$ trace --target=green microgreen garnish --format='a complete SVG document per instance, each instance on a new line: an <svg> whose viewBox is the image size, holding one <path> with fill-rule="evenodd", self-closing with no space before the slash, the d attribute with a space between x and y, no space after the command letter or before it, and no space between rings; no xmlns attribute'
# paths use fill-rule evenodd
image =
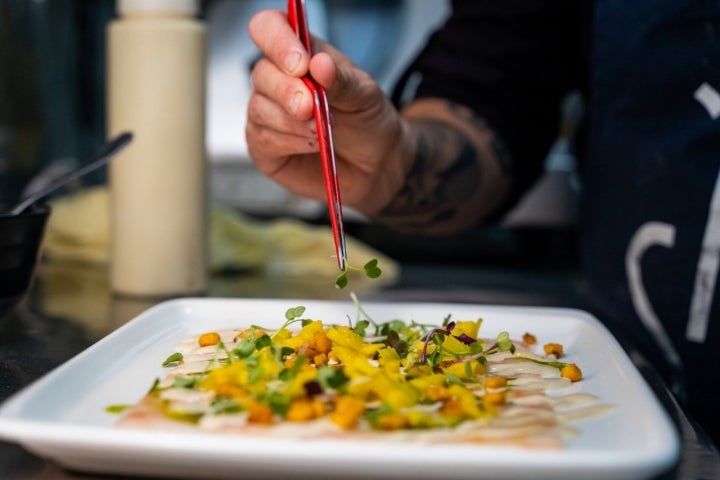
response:
<svg viewBox="0 0 720 480"><path fill-rule="evenodd" d="M175 352L169 356L163 361L162 366L163 367L171 367L176 366L183 361L183 354L179 352Z"/></svg>
<svg viewBox="0 0 720 480"><path fill-rule="evenodd" d="M300 322L303 326L311 321L311 320L300 318L304 313L306 309L304 306L295 306L297 307L292 307L286 310L285 315L286 320L281 327L277 329L276 333L286 328L294 323ZM270 337L271 342L273 337Z"/></svg>
<svg viewBox="0 0 720 480"><path fill-rule="evenodd" d="M121 404L115 404L113 405L108 405L105 409L106 412L112 414L118 414L122 413L126 410L131 407L131 405Z"/></svg>
<svg viewBox="0 0 720 480"><path fill-rule="evenodd" d="M352 271L362 272L365 276L371 279L377 278L382 275L382 271L379 267L377 258L373 258L367 262L361 267L353 265L346 261L344 270L336 277L336 281L335 283L336 287L341 289L346 287L349 282L349 273Z"/></svg>
<svg viewBox="0 0 720 480"><path fill-rule="evenodd" d="M214 414L219 414L223 413L228 414L238 413L242 411L242 407L235 402L234 400L226 398L217 398L213 400L211 407Z"/></svg>
<svg viewBox="0 0 720 480"><path fill-rule="evenodd" d="M337 389L348 382L350 380L341 369L336 369L326 366L318 368L317 377L319 384L327 389Z"/></svg>
<svg viewBox="0 0 720 480"><path fill-rule="evenodd" d="M363 309L355 294L350 293L358 313L355 322L349 320L349 325L329 324L305 318L306 308L301 305L286 309L284 323L276 330L254 325L238 333L226 347L222 340L218 342L215 356L204 371L182 373L160 384L157 379L149 393L161 400L163 412L171 418L195 423L204 415L232 415L247 410L248 419L260 414L253 422L296 420L300 414L303 421L330 416L358 415L353 421L382 430L400 428L444 428L468 420L485 418L497 409L485 406L481 385L491 363L504 360L508 355L489 356L501 352L510 352L513 361L520 358L561 368L567 364L551 358L546 361L515 345L505 330L492 339L477 336L482 319L453 321L448 314L439 326L395 319L377 322ZM162 393L169 389L196 389L214 394L214 399L198 413ZM175 352L163 362L163 367L178 366L183 362L194 363L194 359ZM379 274L376 260L364 265L367 276ZM112 405L105 409L110 413L122 413L128 406ZM354 424L340 423L345 428L354 428Z"/></svg>
<svg viewBox="0 0 720 480"><path fill-rule="evenodd" d="M183 377L179 376L174 378L173 387L176 388L181 388L190 389L195 387L197 383L196 378L192 377Z"/></svg>
<svg viewBox="0 0 720 480"><path fill-rule="evenodd" d="M300 317L304 313L306 308L303 306L297 306L288 309L285 314L286 319L289 321L293 321Z"/></svg>
<svg viewBox="0 0 720 480"><path fill-rule="evenodd" d="M487 361L486 356L501 351L508 351L514 355L516 348L510 337L508 332L504 331L498 334L496 338L495 343L488 348L472 354L458 358L453 361L455 363L477 361L486 365Z"/></svg>
<svg viewBox="0 0 720 480"><path fill-rule="evenodd" d="M242 339L232 351L232 354L238 358L246 358L250 356L256 349L256 345L254 339L248 336Z"/></svg>

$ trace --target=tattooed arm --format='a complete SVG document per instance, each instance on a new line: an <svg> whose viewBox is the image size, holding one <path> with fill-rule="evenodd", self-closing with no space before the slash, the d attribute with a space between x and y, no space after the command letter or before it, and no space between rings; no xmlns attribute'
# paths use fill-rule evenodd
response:
<svg viewBox="0 0 720 480"><path fill-rule="evenodd" d="M467 108L442 99L428 98L417 100L404 110L411 147L415 150L402 186L387 204L373 218L378 221L406 231L434 235L452 233L471 227L496 212L508 194L512 182L510 159L502 143L484 121Z"/></svg>
<svg viewBox="0 0 720 480"><path fill-rule="evenodd" d="M309 73L326 88L330 104L337 166L343 203L385 223L407 231L437 235L460 231L495 213L506 198L512 181L506 155L489 127L468 109L433 96L417 99L400 112L370 76L356 67L347 57L322 41L316 39L312 58L302 47L281 11L261 11L251 21L249 27L252 38L265 55L255 65L252 76L254 90L249 102L246 136L251 158L263 173L297 195L326 201L323 177L312 113L312 100L300 77Z"/></svg>

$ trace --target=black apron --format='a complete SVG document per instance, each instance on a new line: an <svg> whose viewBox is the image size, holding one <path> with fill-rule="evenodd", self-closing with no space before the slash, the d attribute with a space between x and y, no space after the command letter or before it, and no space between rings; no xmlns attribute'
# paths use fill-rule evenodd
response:
<svg viewBox="0 0 720 480"><path fill-rule="evenodd" d="M716 352L720 338L720 303L719 298L720 247L720 2L695 0L597 0L596 7L591 86L588 152L584 167L583 256L592 302L602 319L627 334L638 345L683 398L686 393L690 412L717 440L720 433L720 418L714 397L719 393L720 357Z"/></svg>

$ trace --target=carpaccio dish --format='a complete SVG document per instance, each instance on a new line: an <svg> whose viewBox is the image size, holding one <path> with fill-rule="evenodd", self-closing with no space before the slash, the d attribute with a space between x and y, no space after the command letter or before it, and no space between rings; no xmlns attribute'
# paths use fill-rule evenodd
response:
<svg viewBox="0 0 720 480"><path fill-rule="evenodd" d="M600 403L596 396L576 386L583 384L581 367L567 360L562 344L538 341L530 332L515 340L503 331L493 339L480 336L482 319L453 321L449 315L433 326L394 319L380 324L365 316L355 322L331 323L304 318L304 306L288 309L283 327L270 330L258 325L202 332L183 340L162 362L169 372L155 383L138 403L127 407L109 406L109 411L123 411L117 425L122 428L184 429L231 434L273 435L301 439L324 438L439 443L471 443L554 449L562 448L567 439L582 433L577 424L582 420L610 413L614 407Z"/></svg>

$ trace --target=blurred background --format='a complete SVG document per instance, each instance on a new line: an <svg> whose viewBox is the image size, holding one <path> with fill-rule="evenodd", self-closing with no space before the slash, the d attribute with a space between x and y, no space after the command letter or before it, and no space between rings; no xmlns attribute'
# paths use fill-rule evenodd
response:
<svg viewBox="0 0 720 480"><path fill-rule="evenodd" d="M105 139L105 33L107 22L116 16L114 0L0 0L0 203L14 201L32 179L55 174L89 158ZM294 197L259 174L248 157L244 136L246 104L250 89L250 69L258 54L247 35L246 23L255 11L262 8L286 8L283 0L203 0L201 6L208 33L207 92L207 156L212 200L259 218L293 216L314 224L327 221L325 206ZM499 224L484 227L460 236L440 240L406 236L388 231L348 212L348 232L399 260L508 265L537 265L574 268L576 261L575 242L576 204L579 187L574 171L575 163L566 140L582 107L578 99L571 95L562 106L565 122L558 126L558 141L546 161L546 174L520 205ZM312 32L329 40L378 80L387 93L433 28L441 23L448 12L448 0L308 0L309 21ZM106 182L104 170L84 179L87 184Z"/></svg>

